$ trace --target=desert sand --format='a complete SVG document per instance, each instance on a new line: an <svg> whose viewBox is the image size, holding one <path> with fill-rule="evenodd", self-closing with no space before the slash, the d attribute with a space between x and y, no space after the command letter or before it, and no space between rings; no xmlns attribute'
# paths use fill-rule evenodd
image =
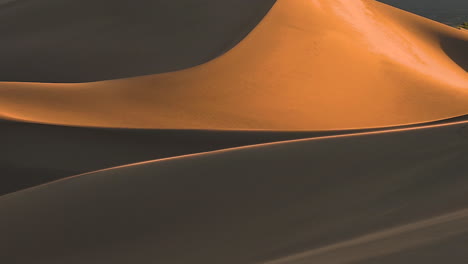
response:
<svg viewBox="0 0 468 264"><path fill-rule="evenodd" d="M387 130L391 128L320 131L266 131L218 130L173 130L151 129L118 129L71 127L7 121L0 121L0 130L3 134L0 138L0 144L4 151L0 153L0 166L2 173L0 180L0 196L5 194L70 176L147 160L152 160L256 144L306 138L315 138L336 135L349 135L358 133ZM468 116L462 116L457 118L422 124L418 124L395 128L415 127L423 125L431 125L458 122L468 120Z"/></svg>
<svg viewBox="0 0 468 264"><path fill-rule="evenodd" d="M125 79L79 84L13 83L0 83L0 117L44 123L83 126L141 128L190 129L238 129L317 130L348 129L390 126L438 120L466 114L468 110L468 78L466 65L468 34L463 32L371 0L337 0L323 1L301 0L279 0L246 38L227 53L203 65L176 72Z"/></svg>
<svg viewBox="0 0 468 264"><path fill-rule="evenodd" d="M372 0L270 0L138 1L131 5L120 0L113 3L104 0L79 2L38 1L0 1L0 23L0 36L6 40L0 46L0 106L0 262L20 264L156 263L245 264L413 264L466 263L468 242L468 53L468 33Z"/></svg>
<svg viewBox="0 0 468 264"><path fill-rule="evenodd" d="M466 236L468 229L467 172L468 123L464 121L456 124L374 133L278 143L220 151L143 163L90 173L0 197L2 259L10 263L286 263L438 263L448 257L451 263L465 263L466 259L453 256L466 256Z"/></svg>

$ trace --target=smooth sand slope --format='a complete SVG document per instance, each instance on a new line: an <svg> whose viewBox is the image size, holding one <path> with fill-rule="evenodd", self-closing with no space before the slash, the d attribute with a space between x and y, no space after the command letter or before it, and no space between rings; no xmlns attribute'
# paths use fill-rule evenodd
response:
<svg viewBox="0 0 468 264"><path fill-rule="evenodd" d="M0 117L46 123L86 126L140 128L195 129L268 129L291 130L323 130L387 126L423 122L463 115L468 113L467 33L443 25L371 0L279 0L255 29L242 41L226 54L200 66L177 72L101 82L77 84L0 83ZM174 25L167 24L167 31L173 30Z"/></svg>
<svg viewBox="0 0 468 264"><path fill-rule="evenodd" d="M206 62L220 55L234 46L256 25L271 7L275 0L104 0L42 0L38 1L26 0L0 1L0 81L71 82L81 82L120 78L178 70Z"/></svg>
<svg viewBox="0 0 468 264"><path fill-rule="evenodd" d="M305 138L313 138L334 135L339 135L365 132L369 130L312 131L296 132L274 131L223 131L201 130L148 130L69 127L16 122L0 121L0 145L3 149L0 153L0 196L5 194L70 176L132 163L236 147L271 142ZM457 118L423 125L464 121L468 119L468 115ZM369 129L373 131L386 129Z"/></svg>
<svg viewBox="0 0 468 264"><path fill-rule="evenodd" d="M37 185L61 178L92 171L138 162L157 159L255 144L302 138L348 133L353 131L305 132L241 131L178 130L145 130L123 129L80 128L2 121L0 125L0 145L3 149L0 153L0 195Z"/></svg>
<svg viewBox="0 0 468 264"><path fill-rule="evenodd" d="M168 264L435 264L443 263L466 264L468 243L468 120L468 34L371 0L279 0L263 19L273 0L245 1L218 0L141 1L129 8L121 0L112 5L106 1L0 1L0 23L0 35L6 40L0 44L0 75L23 81L74 81L129 76L192 66L214 58L232 47L260 21L250 34L230 51L208 63L182 71L125 79L77 84L0 82L0 263L39 264L163 263ZM141 52L120 53L141 44ZM52 10L70 10L46 16ZM13 47L11 43L23 43L24 47ZM58 27L57 21L69 21ZM119 14L117 19L105 14Z"/></svg>
<svg viewBox="0 0 468 264"><path fill-rule="evenodd" d="M468 122L398 131L280 143L222 151L145 163L87 174L0 197L0 259L7 263L168 263L238 264L243 263L293 264L306 263L328 264L349 263L445 263L466 263L468 204L466 197L468 190Z"/></svg>

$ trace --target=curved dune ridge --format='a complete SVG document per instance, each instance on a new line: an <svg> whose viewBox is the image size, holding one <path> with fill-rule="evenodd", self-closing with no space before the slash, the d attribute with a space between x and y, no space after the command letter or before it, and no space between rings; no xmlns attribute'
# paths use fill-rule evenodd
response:
<svg viewBox="0 0 468 264"><path fill-rule="evenodd" d="M46 125L30 123L0 121L0 144L4 151L0 153L0 166L2 174L0 178L0 196L9 193L74 175L139 162L230 148L258 144L305 138L316 138L335 135L349 135L367 132L407 128L403 127L357 130L317 131L234 131L188 130L158 130L83 128ZM435 122L415 125L411 127L460 122L468 120L468 115L457 118Z"/></svg>
<svg viewBox="0 0 468 264"><path fill-rule="evenodd" d="M0 1L0 21L10 21L13 13L33 19L45 17L41 10L59 9L70 4L68 9L36 22L41 31L30 36L31 22L0 23L0 35L5 36L5 46L15 44L35 47L8 67L15 53L0 62L0 71L23 82L0 82L0 263L31 264L137 263L190 264L429 264L467 264L468 223L468 33L371 0L158 0L152 1L136 0L135 9L125 13L127 2L116 0L111 12L107 0L95 0L96 9L89 9L90 0ZM113 53L102 53L109 40L129 38L112 51L127 50L139 41L149 40L139 56L128 54L101 63ZM33 79L70 82L78 80L145 74L154 70L154 75L85 83L26 83ZM100 35L100 45L84 47L82 56L70 53ZM56 44L49 64L43 52ZM152 55L137 63L144 55L166 53L153 63ZM154 27L154 35L142 37L158 21L167 21ZM101 67L123 60L130 64ZM96 62L96 66L77 71L73 70ZM108 31L110 23L123 32ZM64 19L68 22L58 27L56 18ZM25 61L36 56L38 60L26 66ZM83 37L71 45L75 33ZM178 71L157 73L202 64ZM66 13L75 8L78 15ZM158 38L164 40L151 47ZM95 53L103 56L89 59Z"/></svg>
<svg viewBox="0 0 468 264"><path fill-rule="evenodd" d="M158 130L85 128L57 126L17 122L0 121L0 144L3 150L0 154L0 196L9 193L74 175L139 162L243 146L305 138L315 138L336 135L346 135L374 131L381 131L396 128L389 128L357 130L321 131L240 131L182 130ZM468 120L468 115L457 118L430 123L420 124L414 126L424 126L442 123L452 123Z"/></svg>
<svg viewBox="0 0 468 264"><path fill-rule="evenodd" d="M468 216L466 194L468 190L467 173L468 122L454 123L391 131L329 137L320 139L302 140L233 149L130 165L74 177L0 197L0 233L1 259L9 263L209 263L322 264L366 263L439 263L449 258L451 263L465 263Z"/></svg>
<svg viewBox="0 0 468 264"><path fill-rule="evenodd" d="M77 84L21 83L8 82L0 83L0 117L42 123L82 126L141 128L195 129L263 129L286 130L322 130L379 127L425 122L468 114L468 77L465 66L467 33L443 25L371 0L279 0L261 22L245 39L224 55L205 64L182 71L125 79Z"/></svg>

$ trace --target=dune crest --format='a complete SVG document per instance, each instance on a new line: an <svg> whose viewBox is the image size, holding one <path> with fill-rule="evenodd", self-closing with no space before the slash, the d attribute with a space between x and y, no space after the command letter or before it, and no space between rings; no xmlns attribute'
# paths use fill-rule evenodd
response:
<svg viewBox="0 0 468 264"><path fill-rule="evenodd" d="M379 13L372 10L365 0L354 0L356 5L350 5L348 0L340 0L340 5L336 4L331 7L337 14L341 15L346 22L354 26L356 30L362 34L364 39L368 44L371 51L384 55L409 68L413 68L421 73L457 87L463 88L467 88L467 81L466 74L460 74L459 69L455 69L454 65L448 61L444 53L440 52L440 47L427 42L418 35L414 35L396 20L383 17L379 17Z"/></svg>
<svg viewBox="0 0 468 264"><path fill-rule="evenodd" d="M126 264L130 263L195 264L398 264L439 263L466 264L468 257L468 88L468 33L371 0L82 0L0 1L0 70L9 81L22 77L21 82L0 82L0 264ZM130 47L143 42L141 53ZM69 83L78 80L104 80L108 81ZM112 39L126 39L108 46ZM27 83L33 79L53 82ZM7 54L10 47L18 53ZM129 64L113 65L122 60Z"/></svg>
<svg viewBox="0 0 468 264"><path fill-rule="evenodd" d="M34 122L84 126L140 128L201 129L265 129L288 130L326 130L390 126L424 122L468 114L468 74L458 63L449 54L463 54L461 44L446 51L440 46L443 39L453 39L460 43L468 43L468 34L375 1L365 0L344 1L340 0L317 1L305 0L279 0L255 29L235 47L224 55L205 64L182 71L118 80L76 84L0 83L0 117Z"/></svg>
<svg viewBox="0 0 468 264"><path fill-rule="evenodd" d="M391 129L407 129L411 127L417 127L460 122L468 122L468 115L453 119L402 127L355 130L323 131L278 131L192 130L127 129L88 128L47 125L21 122L10 122L0 120L0 130L3 134L0 138L0 145L4 151L0 155L0 196L17 191L74 175L140 162L231 148L305 138L314 138L382 131L387 131Z"/></svg>

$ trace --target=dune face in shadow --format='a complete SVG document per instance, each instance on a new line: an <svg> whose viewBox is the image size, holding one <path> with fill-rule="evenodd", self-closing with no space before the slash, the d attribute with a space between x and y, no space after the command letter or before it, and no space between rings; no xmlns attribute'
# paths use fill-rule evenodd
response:
<svg viewBox="0 0 468 264"><path fill-rule="evenodd" d="M46 0L44 1L14 1L0 6L0 81L71 82L81 82L120 78L179 70L206 62L224 53L238 43L261 19L276 0L135 0L130 2L125 0Z"/></svg>
<svg viewBox="0 0 468 264"><path fill-rule="evenodd" d="M446 37L441 39L441 46L445 53L457 64L463 69L467 72L468 72L468 42L467 40L455 38ZM468 36L468 31L466 33Z"/></svg>
<svg viewBox="0 0 468 264"><path fill-rule="evenodd" d="M0 145L4 151L0 153L0 196L5 194L70 176L128 164L190 154L264 143L306 138L310 138L385 130L390 128L363 130L324 131L289 132L283 131L220 131L198 130L156 130L110 129L67 127L0 121ZM454 119L439 121L444 123L468 120L468 115Z"/></svg>
<svg viewBox="0 0 468 264"><path fill-rule="evenodd" d="M464 39L466 34L457 30L374 1L366 0L332 0L328 1L290 0L279 0L264 18L245 39L224 55L199 66L180 71L126 79L76 84L0 83L0 116L4 118L54 124L105 127L178 129L229 129L318 130L352 129L391 126L432 121L468 114L468 78L465 72L449 58L434 39L441 35Z"/></svg>
<svg viewBox="0 0 468 264"><path fill-rule="evenodd" d="M441 263L466 264L468 228L468 91L466 33L372 0L82 0L0 1L0 77L23 82L0 82L0 264L127 264L131 263L194 264L417 264ZM166 72L146 76L81 83L60 83L130 76L155 72ZM33 80L51 81L56 83L26 82Z"/></svg>
<svg viewBox="0 0 468 264"><path fill-rule="evenodd" d="M240 131L174 130L148 130L87 128L52 126L36 124L9 122L0 122L0 145L3 150L0 154L0 196L12 192L62 178L92 171L144 161L222 149L262 143L351 132L353 131L307 132Z"/></svg>
<svg viewBox="0 0 468 264"><path fill-rule="evenodd" d="M410 263L404 255L419 252L410 260L417 261L425 258L419 248L433 248L438 255L461 254L460 247L452 247L467 233L468 203L466 196L468 189L467 137L460 133L466 129L466 122L458 124L445 125L394 132L388 132L274 144L145 163L92 173L0 197L0 233L1 259L9 263L169 263L231 264L246 263L318 264L373 263L377 260L394 259L398 263ZM466 258L452 259L458 263Z"/></svg>

